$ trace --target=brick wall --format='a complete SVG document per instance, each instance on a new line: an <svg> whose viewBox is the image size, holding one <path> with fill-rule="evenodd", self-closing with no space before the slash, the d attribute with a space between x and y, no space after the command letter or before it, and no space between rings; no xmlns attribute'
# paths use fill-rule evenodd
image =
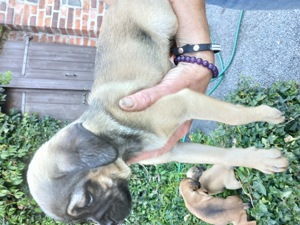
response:
<svg viewBox="0 0 300 225"><path fill-rule="evenodd" d="M103 14L105 10L105 4L99 0L0 0L0 24L10 29L9 40L22 40L25 35L30 35L33 39L32 41L40 42L63 43L88 46L95 46L99 32L99 28L101 24Z"/></svg>

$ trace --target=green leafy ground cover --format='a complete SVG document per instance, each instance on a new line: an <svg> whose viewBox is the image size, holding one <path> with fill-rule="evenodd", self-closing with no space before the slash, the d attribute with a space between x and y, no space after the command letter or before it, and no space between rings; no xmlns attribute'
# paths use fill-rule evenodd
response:
<svg viewBox="0 0 300 225"><path fill-rule="evenodd" d="M205 135L200 131L191 135L190 139L195 142L218 146L233 147L245 147L254 146L260 148L271 148L275 147L281 149L289 160L290 164L288 171L283 173L272 175L266 175L254 170L243 168L236 168L236 175L243 184L243 189L236 191L226 191L219 195L224 197L235 194L239 195L245 202L253 203L253 208L248 211L249 218L257 219L259 225L293 225L300 224L300 179L299 175L300 143L300 97L298 84L294 82L275 83L271 88L262 88L256 85L251 85L247 79L240 83L238 90L229 96L227 100L235 103L254 106L261 104L265 104L276 107L285 113L286 121L278 125L272 125L265 123L254 123L243 126L234 126L220 125L211 135ZM33 154L40 145L51 137L57 130L66 125L65 122L48 117L40 118L36 115L28 115L22 116L17 111L6 115L0 111L0 224L40 224L47 225L58 224L44 215L29 195L26 183L25 175L28 163ZM184 177L186 172L192 165L173 163L163 165L151 166L132 165L133 174L130 183L133 199L133 208L130 217L126 220L126 224L160 225L205 224L193 216L185 209L183 201L178 192L179 181ZM0 93L0 100L4 94Z"/></svg>

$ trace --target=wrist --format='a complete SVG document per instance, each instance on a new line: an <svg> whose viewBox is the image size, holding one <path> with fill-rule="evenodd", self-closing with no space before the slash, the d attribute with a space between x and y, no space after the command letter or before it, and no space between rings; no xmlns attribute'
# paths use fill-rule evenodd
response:
<svg viewBox="0 0 300 225"><path fill-rule="evenodd" d="M193 56L197 58L201 58L208 61L208 62L213 63L215 62L214 57L214 53L211 51L202 51L200 52L194 52L186 54L187 55L192 57Z"/></svg>
<svg viewBox="0 0 300 225"><path fill-rule="evenodd" d="M174 61L175 65L179 65L177 64L181 62L189 63L191 64L200 66L205 68L211 72L212 78L217 78L219 74L218 68L212 63L206 60L201 58L197 58L193 56L187 55L182 55L175 57Z"/></svg>

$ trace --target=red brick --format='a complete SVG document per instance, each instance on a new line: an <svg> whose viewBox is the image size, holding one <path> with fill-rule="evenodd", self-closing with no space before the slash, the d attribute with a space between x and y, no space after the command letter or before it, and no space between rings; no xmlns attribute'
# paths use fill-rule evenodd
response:
<svg viewBox="0 0 300 225"><path fill-rule="evenodd" d="M45 27L51 27L51 17L46 17L45 22Z"/></svg>
<svg viewBox="0 0 300 225"><path fill-rule="evenodd" d="M89 34L87 26L82 26L82 31L81 29L83 36L88 36Z"/></svg>
<svg viewBox="0 0 300 225"><path fill-rule="evenodd" d="M89 38L87 37L83 37L83 44L84 46L88 46L89 40Z"/></svg>
<svg viewBox="0 0 300 225"><path fill-rule="evenodd" d="M48 34L49 32L50 34L53 33L51 27L51 17L47 17L45 20L45 28Z"/></svg>
<svg viewBox="0 0 300 225"><path fill-rule="evenodd" d="M39 41L39 36L35 35L32 35L32 40L30 41L37 42Z"/></svg>
<svg viewBox="0 0 300 225"><path fill-rule="evenodd" d="M54 10L59 10L60 8L60 0L55 0L54 5Z"/></svg>
<svg viewBox="0 0 300 225"><path fill-rule="evenodd" d="M42 36L41 34L39 41L42 42L47 42L47 35L43 34Z"/></svg>
<svg viewBox="0 0 300 225"><path fill-rule="evenodd" d="M52 16L52 26L57 26L58 22L59 13L55 12L54 12Z"/></svg>
<svg viewBox="0 0 300 225"><path fill-rule="evenodd" d="M52 22L51 26L54 31L54 32L58 32L56 30L58 29L56 29L58 26L58 19L59 13L55 12L54 12L52 16Z"/></svg>
<svg viewBox="0 0 300 225"><path fill-rule="evenodd" d="M46 15L51 15L52 13L52 6L47 6L46 9Z"/></svg>
<svg viewBox="0 0 300 225"><path fill-rule="evenodd" d="M60 41L61 35L55 35L54 40L55 43L60 43Z"/></svg>
<svg viewBox="0 0 300 225"><path fill-rule="evenodd" d="M94 39L90 39L90 43L89 46L94 47L96 46L96 40Z"/></svg>
<svg viewBox="0 0 300 225"><path fill-rule="evenodd" d="M59 28L65 28L65 19L61 18L59 22Z"/></svg>
<svg viewBox="0 0 300 225"><path fill-rule="evenodd" d="M81 29L81 20L76 20L74 26L75 24L74 29L76 36L82 36Z"/></svg>
<svg viewBox="0 0 300 225"><path fill-rule="evenodd" d="M70 37L68 43L71 44L75 44L75 40L72 36L71 39Z"/></svg>
<svg viewBox="0 0 300 225"><path fill-rule="evenodd" d="M54 39L52 35L50 35L52 36L48 35L48 43L53 43L53 41Z"/></svg>
<svg viewBox="0 0 300 225"><path fill-rule="evenodd" d="M5 24L5 14L4 13L0 13L0 24Z"/></svg>
<svg viewBox="0 0 300 225"><path fill-rule="evenodd" d="M43 27L44 25L44 13L46 12L42 11L39 11L38 16L37 26L39 27Z"/></svg>
<svg viewBox="0 0 300 225"><path fill-rule="evenodd" d="M95 21L90 21L90 29L93 30L95 26Z"/></svg>
<svg viewBox="0 0 300 225"><path fill-rule="evenodd" d="M1 2L0 5L0 11L6 11L6 3L5 2Z"/></svg>
<svg viewBox="0 0 300 225"><path fill-rule="evenodd" d="M6 23L12 25L13 23L14 9L12 8L8 8L7 12Z"/></svg>
<svg viewBox="0 0 300 225"><path fill-rule="evenodd" d="M16 0L9 0L9 7L15 7L16 2L14 1Z"/></svg>
<svg viewBox="0 0 300 225"><path fill-rule="evenodd" d="M75 9L75 17L77 18L81 18L82 12L83 11L79 8Z"/></svg>
<svg viewBox="0 0 300 225"><path fill-rule="evenodd" d="M21 15L19 14L15 14L14 19L14 25L21 25ZM28 24L23 24L26 25Z"/></svg>
<svg viewBox="0 0 300 225"><path fill-rule="evenodd" d="M95 28L95 23L96 22L92 21L90 23L90 37L96 37L96 36L94 32Z"/></svg>
<svg viewBox="0 0 300 225"><path fill-rule="evenodd" d="M91 0L91 8L96 8L97 4L97 1L95 0Z"/></svg>
<svg viewBox="0 0 300 225"><path fill-rule="evenodd" d="M25 25L29 25L30 21L29 23L30 11L30 6L27 4L25 4L24 7L23 16L22 21L23 19L22 24Z"/></svg>
<svg viewBox="0 0 300 225"><path fill-rule="evenodd" d="M68 15L67 26L68 28L72 28L73 24L74 13L74 9L73 8L69 8L68 11Z"/></svg>
<svg viewBox="0 0 300 225"><path fill-rule="evenodd" d="M38 31L36 27L36 16L31 16L30 19L30 24L31 28L34 33L38 33Z"/></svg>
<svg viewBox="0 0 300 225"><path fill-rule="evenodd" d="M35 26L36 24L36 16L31 16L30 19L30 26Z"/></svg>
<svg viewBox="0 0 300 225"><path fill-rule="evenodd" d="M65 24L66 26L65 22L66 23L65 19L61 18L59 22L59 26L58 26L62 34L67 35L66 29L64 28L66 28Z"/></svg>
<svg viewBox="0 0 300 225"><path fill-rule="evenodd" d="M99 30L101 26L103 17L102 16L98 16L97 19L97 30Z"/></svg>
<svg viewBox="0 0 300 225"><path fill-rule="evenodd" d="M102 1L99 2L98 13L101 14L103 13L104 6Z"/></svg>
<svg viewBox="0 0 300 225"><path fill-rule="evenodd" d="M61 43L66 44L67 43L67 39L66 36L62 36L61 41Z"/></svg>
<svg viewBox="0 0 300 225"><path fill-rule="evenodd" d="M82 39L83 38L77 37L76 40L76 45L81 45Z"/></svg>
<svg viewBox="0 0 300 225"><path fill-rule="evenodd" d="M84 14L82 18L82 24L83 26L87 26L88 25L89 15L85 14Z"/></svg>
<svg viewBox="0 0 300 225"><path fill-rule="evenodd" d="M31 9L31 14L37 14L37 9L38 9L37 5L30 5Z"/></svg>
<svg viewBox="0 0 300 225"><path fill-rule="evenodd" d="M73 29L74 28L67 28L66 31L67 29L67 34L69 35L73 35L71 36L75 35L75 33Z"/></svg>
<svg viewBox="0 0 300 225"><path fill-rule="evenodd" d="M85 13L89 13L90 6L89 1L85 0L87 1L84 1L83 8L83 12Z"/></svg>
<svg viewBox="0 0 300 225"><path fill-rule="evenodd" d="M25 32L31 33L32 31L31 27L29 26L22 26L22 30L27 31Z"/></svg>
<svg viewBox="0 0 300 225"><path fill-rule="evenodd" d="M34 33L38 33L39 32L37 28L35 27L37 26L35 26L31 27L31 28Z"/></svg>
<svg viewBox="0 0 300 225"><path fill-rule="evenodd" d="M39 0L39 9L45 9L45 5L46 6L45 0Z"/></svg>

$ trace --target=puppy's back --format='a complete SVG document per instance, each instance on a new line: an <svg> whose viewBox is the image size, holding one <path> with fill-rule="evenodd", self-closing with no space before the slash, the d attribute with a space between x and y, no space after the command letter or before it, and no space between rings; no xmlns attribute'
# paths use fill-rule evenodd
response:
<svg viewBox="0 0 300 225"><path fill-rule="evenodd" d="M95 79L93 89L99 88L105 85L120 85L120 87L125 86L127 91L129 88L131 93L157 84L168 71L171 65L169 61L170 39L174 36L177 29L177 21L168 0L119 0L117 4L113 4L108 10L103 20L103 24L101 28L96 58ZM138 4L139 10L135 10ZM113 16L118 14L118 17Z"/></svg>

